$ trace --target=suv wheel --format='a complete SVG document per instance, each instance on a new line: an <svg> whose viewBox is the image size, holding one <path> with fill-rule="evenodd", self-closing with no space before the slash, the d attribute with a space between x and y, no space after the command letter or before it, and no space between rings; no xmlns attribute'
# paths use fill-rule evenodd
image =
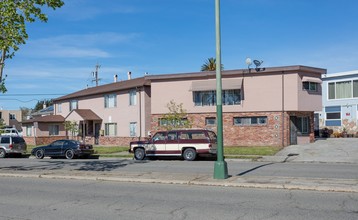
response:
<svg viewBox="0 0 358 220"><path fill-rule="evenodd" d="M189 148L185 149L183 154L183 158L188 161L192 161L195 160L196 156L196 151L192 148Z"/></svg>
<svg viewBox="0 0 358 220"><path fill-rule="evenodd" d="M5 150L4 149L0 149L0 158L5 158L6 154Z"/></svg>
<svg viewBox="0 0 358 220"><path fill-rule="evenodd" d="M143 160L145 157L145 152L143 148L137 148L134 152L134 158L137 160Z"/></svg>

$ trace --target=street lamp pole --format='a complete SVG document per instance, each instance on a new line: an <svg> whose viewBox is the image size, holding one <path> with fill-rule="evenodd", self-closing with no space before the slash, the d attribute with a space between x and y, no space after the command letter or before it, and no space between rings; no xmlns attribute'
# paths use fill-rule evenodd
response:
<svg viewBox="0 0 358 220"><path fill-rule="evenodd" d="M214 166L214 179L224 179L228 178L228 173L227 164L224 160L223 151L223 127L222 104L222 90L221 67L221 46L220 31L221 33L220 26L220 0L215 0L215 4L216 36L216 100L217 122L217 160Z"/></svg>

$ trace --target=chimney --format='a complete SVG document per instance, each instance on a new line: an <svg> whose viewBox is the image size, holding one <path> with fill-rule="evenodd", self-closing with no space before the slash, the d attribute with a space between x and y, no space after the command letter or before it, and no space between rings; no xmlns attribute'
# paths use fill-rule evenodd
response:
<svg viewBox="0 0 358 220"><path fill-rule="evenodd" d="M118 74L114 75L114 82L117 82L118 80L118 75L116 75Z"/></svg>
<svg viewBox="0 0 358 220"><path fill-rule="evenodd" d="M128 80L131 80L131 72L129 70L128 75Z"/></svg>

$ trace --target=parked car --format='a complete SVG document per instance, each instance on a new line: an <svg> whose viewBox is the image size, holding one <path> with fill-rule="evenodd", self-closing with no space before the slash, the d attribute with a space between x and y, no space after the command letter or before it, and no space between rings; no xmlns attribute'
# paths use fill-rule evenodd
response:
<svg viewBox="0 0 358 220"><path fill-rule="evenodd" d="M79 141L75 140L57 140L46 146L41 146L33 148L30 155L34 155L37 159L42 159L46 156L53 157L53 158L58 157L64 157L68 159L72 159L76 157L83 157L87 158L92 154L94 153L93 146L89 144L84 144Z"/></svg>
<svg viewBox="0 0 358 220"><path fill-rule="evenodd" d="M0 158L3 158L7 156L5 155L12 154L16 154L20 155L25 154L27 149L27 145L25 141L22 137L17 136L5 135L1 135L0 138Z"/></svg>
<svg viewBox="0 0 358 220"><path fill-rule="evenodd" d="M16 128L3 128L5 129L0 129L0 135L4 135L17 136L22 136L22 132L21 134Z"/></svg>
<svg viewBox="0 0 358 220"><path fill-rule="evenodd" d="M181 130L161 131L157 132L154 136L147 141L138 141L130 142L130 147L129 152L134 154L134 158L137 160L143 160L147 156L181 156L186 160L191 161L196 159L197 155L216 155L217 145L217 138L216 134L212 131L204 129L189 129L185 130Z"/></svg>

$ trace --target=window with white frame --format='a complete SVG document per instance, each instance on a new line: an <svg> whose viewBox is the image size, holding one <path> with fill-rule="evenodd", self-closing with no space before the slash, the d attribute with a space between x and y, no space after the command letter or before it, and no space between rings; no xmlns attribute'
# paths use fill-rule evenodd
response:
<svg viewBox="0 0 358 220"><path fill-rule="evenodd" d="M137 123L135 122L131 122L130 125L130 136L132 137L136 137Z"/></svg>
<svg viewBox="0 0 358 220"><path fill-rule="evenodd" d="M105 95L104 98L104 104L105 108L113 108L117 106L116 94L108 94L110 95Z"/></svg>
<svg viewBox="0 0 358 220"><path fill-rule="evenodd" d="M172 119L174 120L169 120L165 118L160 118L159 121L159 126L172 126L174 127L179 126L183 126L187 124L188 124L188 120L187 118L183 118L179 120L179 119L176 120Z"/></svg>
<svg viewBox="0 0 358 220"><path fill-rule="evenodd" d="M69 110L71 111L77 109L78 109L78 101L76 100L71 100L70 103L70 107L69 105L70 109Z"/></svg>
<svg viewBox="0 0 358 220"><path fill-rule="evenodd" d="M216 91L212 90L210 91L194 91L193 93L193 97L195 105L196 106L212 106L216 105ZM241 101L241 90L239 89L236 89L232 90L223 90L222 93L222 105L240 105Z"/></svg>
<svg viewBox="0 0 358 220"><path fill-rule="evenodd" d="M258 116L256 117L234 117L233 120L233 124L238 126L245 125L266 125L267 123L267 116Z"/></svg>
<svg viewBox="0 0 358 220"><path fill-rule="evenodd" d="M49 134L50 136L54 136L59 135L59 125L49 125Z"/></svg>
<svg viewBox="0 0 358 220"><path fill-rule="evenodd" d="M62 104L60 103L58 104L57 105L57 111L58 113L62 113Z"/></svg>
<svg viewBox="0 0 358 220"><path fill-rule="evenodd" d="M26 136L32 136L32 134L33 126L31 125L26 125Z"/></svg>
<svg viewBox="0 0 358 220"><path fill-rule="evenodd" d="M347 80L349 81L344 81L332 82L328 83L328 99L338 99L353 98L357 98L358 96L358 80Z"/></svg>
<svg viewBox="0 0 358 220"><path fill-rule="evenodd" d="M16 115L12 113L9 113L9 119L11 120L15 120L16 119Z"/></svg>
<svg viewBox="0 0 358 220"><path fill-rule="evenodd" d="M326 117L325 124L327 126L341 126L341 106L332 106L328 107L325 107L325 119Z"/></svg>
<svg viewBox="0 0 358 220"><path fill-rule="evenodd" d="M205 125L214 126L216 125L216 118L214 117L208 117L206 118L205 119Z"/></svg>
<svg viewBox="0 0 358 220"><path fill-rule="evenodd" d="M105 136L117 136L117 123L105 123Z"/></svg>
<svg viewBox="0 0 358 220"><path fill-rule="evenodd" d="M138 104L136 103L137 101L137 93L135 89L133 89L129 91L129 105L132 106Z"/></svg>

